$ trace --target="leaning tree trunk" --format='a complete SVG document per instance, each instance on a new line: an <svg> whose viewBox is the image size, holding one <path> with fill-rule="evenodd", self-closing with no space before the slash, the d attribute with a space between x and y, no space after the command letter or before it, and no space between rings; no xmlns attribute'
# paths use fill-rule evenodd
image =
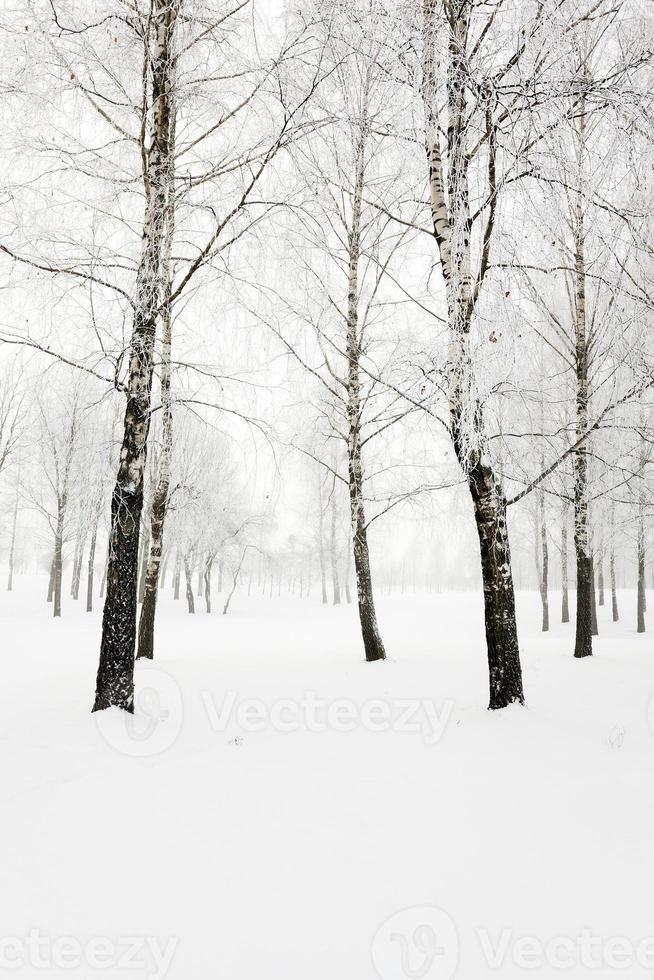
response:
<svg viewBox="0 0 654 980"><path fill-rule="evenodd" d="M386 659L386 654L378 626L373 594L364 503L364 478L360 426L361 422L360 361L362 351L359 324L359 284L360 235L365 161L365 137L367 129L367 99L364 99L359 142L357 149L355 187L353 202L352 226L349 235L349 267L346 354L348 367L346 416L348 429L347 451L348 455L348 479L353 552L357 589L358 608L366 661L372 662ZM335 481L332 493L332 561L335 568L335 534L336 486ZM337 575L335 571L334 585L336 602Z"/></svg>
<svg viewBox="0 0 654 980"><path fill-rule="evenodd" d="M117 479L112 495L109 562L94 710L116 706L133 713L139 533L143 504L144 475L150 419L153 358L157 311L160 299L161 261L168 185L172 154L170 141L173 58L173 40L179 0L153 0L152 28L154 40L149 65L152 82L152 133L144 178L147 190L142 253L137 276L123 437Z"/></svg>
<svg viewBox="0 0 654 980"><path fill-rule="evenodd" d="M476 393L475 379L470 350L470 333L478 288L473 285L470 240L468 113L466 81L468 77L467 50L471 4L452 5L447 60L447 166L443 166L439 105L443 89L437 78L439 56L437 39L441 33L436 0L424 0L423 67L422 92L425 115L425 135L432 222L447 294L448 321L447 379L451 435L457 458L465 475L473 504L479 542L483 586L491 710L524 701L506 513L506 499L491 462L481 408ZM489 117L490 182L494 183L495 149L495 130ZM489 239L483 250L480 281L488 264ZM495 198L492 194L490 206L494 214Z"/></svg>
<svg viewBox="0 0 654 980"><path fill-rule="evenodd" d="M561 568L562 590L562 602L561 619L562 623L569 623L569 593L568 570L568 535L565 512L562 519L561 538Z"/></svg>

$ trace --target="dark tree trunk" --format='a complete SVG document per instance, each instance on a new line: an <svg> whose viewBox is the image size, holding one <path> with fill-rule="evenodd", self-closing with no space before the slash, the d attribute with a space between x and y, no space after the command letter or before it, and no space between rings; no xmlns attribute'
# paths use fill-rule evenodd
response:
<svg viewBox="0 0 654 980"><path fill-rule="evenodd" d="M102 710L109 707L118 707L133 713L134 682L133 677L134 648L136 636L137 581L139 530L143 498L141 492L135 491L124 493L118 484L112 493L111 516L110 549L107 573L100 661L96 683L96 694L93 711ZM123 447L124 459L132 455L128 447Z"/></svg>
<svg viewBox="0 0 654 980"><path fill-rule="evenodd" d="M587 465L585 449L575 452L575 498L574 502L575 518L575 548L577 589L576 598L576 635L574 657L583 658L592 655L592 640L593 632L592 611L594 594L588 523L588 508L586 490L586 469Z"/></svg>
<svg viewBox="0 0 654 980"><path fill-rule="evenodd" d="M588 445L586 441L574 454L574 529L577 576L575 658L584 658L592 655L594 589L592 559L589 536L588 493ZM576 439L582 439L588 432L589 381L588 376L589 352L588 348L586 314L586 282L584 210L580 175L573 213L575 249L575 363L576 385ZM583 146L585 127L585 106L582 102L578 119L579 144Z"/></svg>
<svg viewBox="0 0 654 980"><path fill-rule="evenodd" d="M491 470L480 462L471 472L468 479L479 540L484 601L490 694L489 709L499 709L514 703L524 703L524 699L515 610L515 601L507 523L505 498L496 484Z"/></svg>
<svg viewBox="0 0 654 980"><path fill-rule="evenodd" d="M153 45L150 58L153 114L146 178L149 185L143 229L141 258L137 275L122 446L116 483L112 495L109 563L94 711L114 706L133 713L139 539L144 489L144 475L150 419L154 343L161 284L161 264L168 186L172 156L170 141L172 109L173 38L178 5L176 0L153 0Z"/></svg>

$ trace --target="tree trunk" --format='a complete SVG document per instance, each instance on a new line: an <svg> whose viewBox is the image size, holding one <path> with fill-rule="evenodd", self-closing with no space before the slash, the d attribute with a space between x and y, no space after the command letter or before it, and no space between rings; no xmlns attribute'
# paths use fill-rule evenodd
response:
<svg viewBox="0 0 654 980"><path fill-rule="evenodd" d="M92 612L93 608L94 565L97 537L97 521L93 528L90 545L87 567L87 589L86 612Z"/></svg>
<svg viewBox="0 0 654 980"><path fill-rule="evenodd" d="M47 602L49 603L53 601L54 592L55 574L55 561L53 556L50 567L49 579L47 597Z"/></svg>
<svg viewBox="0 0 654 980"><path fill-rule="evenodd" d="M597 606L596 601L595 575L594 564L594 557L591 557L591 588L590 592L591 602L591 628L592 636L598 636L598 631Z"/></svg>
<svg viewBox="0 0 654 980"><path fill-rule="evenodd" d="M339 605L341 602L341 597L338 570L336 527L336 479L334 476L331 498L330 554L332 581L332 589L333 605Z"/></svg>
<svg viewBox="0 0 654 980"><path fill-rule="evenodd" d="M159 579L159 591L163 590L165 587L167 577L167 573L169 561L169 555L167 554L166 558L162 561L161 565L161 569Z"/></svg>
<svg viewBox="0 0 654 980"><path fill-rule="evenodd" d="M77 541L73 569L73 573L71 585L71 595L74 600L78 600L81 581L81 576L83 557L85 542L85 535L80 534Z"/></svg>
<svg viewBox="0 0 654 980"><path fill-rule="evenodd" d="M577 576L575 658L583 658L592 655L594 590L592 560L589 535L588 474L587 443L583 443L574 454L574 529ZM581 439L588 430L588 411L589 393L588 370L588 347L586 325L586 303L584 205L580 187L576 193L575 216L575 358L576 380L576 438ZM582 144L585 125L585 115L582 107L579 124Z"/></svg>
<svg viewBox="0 0 654 980"><path fill-rule="evenodd" d="M101 598L104 596L106 588L107 573L109 564L109 556L110 542L107 548L107 552L105 557L105 561L103 567L103 572L101 580L99 597Z"/></svg>
<svg viewBox="0 0 654 980"><path fill-rule="evenodd" d="M603 544L600 542L599 555L598 578L598 602L599 606L604 606L605 602L605 592L604 569L604 559Z"/></svg>
<svg viewBox="0 0 654 980"><path fill-rule="evenodd" d="M236 570L232 576L232 585L223 607L223 615L227 614L231 601L236 589L244 559L248 549L246 547L243 552ZM272 586L272 572L271 574L271 588ZM279 579L281 582L281 573Z"/></svg>
<svg viewBox="0 0 654 980"><path fill-rule="evenodd" d="M15 557L15 548L17 525L19 490L19 485L17 485L12 518L12 525L8 564L8 571L7 590L12 592L13 588L14 563Z"/></svg>
<svg viewBox="0 0 654 980"><path fill-rule="evenodd" d="M139 535L143 505L144 475L150 419L154 340L160 295L160 271L172 150L170 143L172 105L173 39L178 6L177 0L153 0L153 48L149 61L152 89L152 131L144 178L148 187L143 234L143 244L136 285L123 438L116 484L112 493L109 562L94 710L116 706L133 713Z"/></svg>
<svg viewBox="0 0 654 980"><path fill-rule="evenodd" d="M192 582L192 569L187 554L184 557L184 566L186 589L186 596L188 608L188 612L191 614L195 614L195 607Z"/></svg>
<svg viewBox="0 0 654 980"><path fill-rule="evenodd" d="M322 595L322 605L328 604L327 588L326 567L324 541L324 512L322 496L322 488L319 482L319 519L318 526L319 548L319 558L321 579Z"/></svg>
<svg viewBox="0 0 654 980"><path fill-rule="evenodd" d="M619 621L619 612L617 598L615 566L615 556L613 544L612 543L610 555L610 576L612 600L612 613L613 621L615 622Z"/></svg>
<svg viewBox="0 0 654 980"><path fill-rule="evenodd" d="M211 613L211 574L213 562L214 560L212 556L207 556L204 566L203 574L204 594L206 610L207 613Z"/></svg>
<svg viewBox="0 0 654 980"><path fill-rule="evenodd" d="M386 654L378 626L373 594L364 499L364 477L360 426L361 422L360 361L362 349L359 327L359 287L358 282L360 251L360 235L365 163L365 138L368 128L368 106L366 89L364 97L356 162L355 189L353 203L352 225L349 234L349 261L346 353L348 365L346 414L348 429L347 451L348 455L348 478L352 543L357 589L358 610L366 661L373 662L385 659ZM331 540L332 572L334 587L334 605L340 602L336 556L336 477L334 477L331 507Z"/></svg>
<svg viewBox="0 0 654 980"><path fill-rule="evenodd" d="M562 521L561 538L561 566L562 588L562 608L561 619L562 623L569 623L569 594L568 571L568 535L565 512Z"/></svg>
<svg viewBox="0 0 654 980"><path fill-rule="evenodd" d="M352 602L352 598L350 586L351 568L352 556L353 550L352 545L347 549L347 560L344 575L344 583L346 602L349 606Z"/></svg>
<svg viewBox="0 0 654 980"><path fill-rule="evenodd" d="M177 548L176 554L173 579L173 584L174 600L179 600L180 594L181 564L181 558L179 550Z"/></svg>
<svg viewBox="0 0 654 980"><path fill-rule="evenodd" d="M154 659L154 632L164 540L165 521L169 495L173 437L173 418L171 390L172 312L171 296L172 288L172 246L174 234L174 203L172 195L168 202L166 221L166 235L163 258L164 300L162 314L162 342L160 376L160 391L162 407L162 445L158 463L156 482L151 503L147 565L142 576L143 596L139 625L137 658ZM175 599L179 597L179 562L175 568ZM174 143L174 122L173 118L171 139Z"/></svg>
<svg viewBox="0 0 654 980"><path fill-rule="evenodd" d="M549 555L546 524L544 495L540 494L539 504L540 522L540 590L542 609L542 632L549 632L549 596L548 592L549 584Z"/></svg>
<svg viewBox="0 0 654 980"><path fill-rule="evenodd" d="M53 600L54 604L53 613L54 617L61 617L61 611L62 586L63 568L63 545L64 509L60 504L58 511L58 515L55 533L53 567L54 565Z"/></svg>
<svg viewBox="0 0 654 980"><path fill-rule="evenodd" d="M480 464L470 474L469 480L479 541L484 599L486 636L490 687L490 709L502 708L512 703L523 703L524 699L516 622L514 589L511 571L511 560L506 518L506 502L495 483L491 470Z"/></svg>
<svg viewBox="0 0 654 980"><path fill-rule="evenodd" d="M141 543L138 584L138 593L137 597L138 603L142 603L144 598L146 585L147 570L149 561L151 525L151 507L147 509L143 518L143 535Z"/></svg>
<svg viewBox="0 0 654 980"><path fill-rule="evenodd" d="M645 541L643 511L642 504L639 508L639 513L637 539L637 633L644 633L646 629L645 620L645 613L646 609L645 598Z"/></svg>
<svg viewBox="0 0 654 980"><path fill-rule="evenodd" d="M439 85L437 76L439 57L437 38L441 35L437 0L424 0L423 65L422 94L425 117L425 147L427 157L432 224L447 294L448 320L447 378L451 435L456 456L466 478L472 500L479 541L483 585L491 710L524 701L515 611L515 603L506 515L506 499L492 467L481 406L477 396L470 347L470 334L476 295L472 280L470 239L469 168L470 156L467 141L467 50L471 4L451 5L446 86ZM443 166L439 104L444 91L448 109L447 166ZM494 143L490 143L490 170L494 171Z"/></svg>

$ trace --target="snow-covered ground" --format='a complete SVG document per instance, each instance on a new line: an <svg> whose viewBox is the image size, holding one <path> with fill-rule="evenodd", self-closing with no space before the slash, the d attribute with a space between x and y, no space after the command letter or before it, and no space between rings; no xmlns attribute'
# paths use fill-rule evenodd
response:
<svg viewBox="0 0 654 980"><path fill-rule="evenodd" d="M518 603L528 708L488 713L481 601L473 594L379 597L379 615L390 660L367 666L363 661L353 607L325 608L313 601L235 597L229 616L189 614L165 592L160 611L156 663L137 667L138 711L131 727L117 711L90 716L101 620L67 599L62 621L51 620L43 580L18 576L14 594L0 593L2 636L0 695L1 836L0 975L208 980L438 980L486 978L654 976L654 740L647 713L654 686L654 637L635 635L634 593L620 594L623 622L613 625L608 607L600 609L600 635L592 661L572 659L573 627L557 623L558 596L553 596L553 630L542 637L538 595L523 594Z"/></svg>

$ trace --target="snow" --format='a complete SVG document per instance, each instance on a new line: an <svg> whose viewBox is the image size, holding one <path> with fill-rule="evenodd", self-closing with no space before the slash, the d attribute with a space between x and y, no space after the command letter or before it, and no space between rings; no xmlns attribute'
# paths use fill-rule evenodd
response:
<svg viewBox="0 0 654 980"><path fill-rule="evenodd" d="M156 662L137 669L137 713L131 729L117 710L90 716L101 618L68 599L61 621L51 620L43 579L19 575L13 594L0 593L3 648L0 685L1 849L0 961L13 977L167 977L171 980L373 980L557 977L653 977L654 955L651 884L654 879L654 740L647 716L654 685L652 638L635 634L635 593L619 594L623 622L610 623L610 607L599 608L601 634L593 660L572 659L574 623L541 636L539 597L533 592L517 597L527 706L489 714L481 606L477 594L378 596L378 614L389 661L364 663L353 607L322 608L317 600L235 596L228 616L187 613L165 590L159 613Z"/></svg>

